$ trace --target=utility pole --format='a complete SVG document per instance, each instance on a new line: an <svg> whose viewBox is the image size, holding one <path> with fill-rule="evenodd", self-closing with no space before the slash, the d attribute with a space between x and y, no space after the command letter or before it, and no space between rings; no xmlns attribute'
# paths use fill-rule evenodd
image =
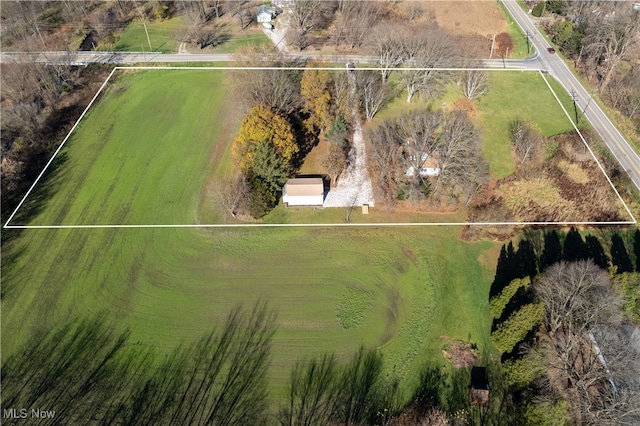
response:
<svg viewBox="0 0 640 426"><path fill-rule="evenodd" d="M576 124L580 123L579 122L578 110L576 102L577 95L572 87L571 91L571 95L573 102Z"/></svg>
<svg viewBox="0 0 640 426"><path fill-rule="evenodd" d="M528 30L526 30L526 36L527 50L527 54L531 53L530 52L530 41L529 39L530 35Z"/></svg>
<svg viewBox="0 0 640 426"><path fill-rule="evenodd" d="M145 20L143 18L143 24L145 32L149 46L150 51L152 51L152 48L149 36L147 29Z"/></svg>
<svg viewBox="0 0 640 426"><path fill-rule="evenodd" d="M495 39L497 34L494 34L492 40L492 42L490 52L490 57L489 59L493 58L492 57L492 56L494 49Z"/></svg>

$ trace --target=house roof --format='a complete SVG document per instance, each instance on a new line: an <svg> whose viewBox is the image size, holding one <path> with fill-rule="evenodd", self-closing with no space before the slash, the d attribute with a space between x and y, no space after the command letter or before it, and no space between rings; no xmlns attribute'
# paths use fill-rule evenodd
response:
<svg viewBox="0 0 640 426"><path fill-rule="evenodd" d="M301 196L318 195L324 193L324 184L322 178L294 178L288 180L285 185L285 191L288 196Z"/></svg>

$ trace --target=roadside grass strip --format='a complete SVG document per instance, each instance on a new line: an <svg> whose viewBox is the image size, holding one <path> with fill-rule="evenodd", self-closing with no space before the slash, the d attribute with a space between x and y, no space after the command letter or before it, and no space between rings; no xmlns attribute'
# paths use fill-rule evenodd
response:
<svg viewBox="0 0 640 426"><path fill-rule="evenodd" d="M365 221L318 223L197 223L198 196L211 167L209 160L212 142L220 140L219 123L224 121L225 112L222 107L228 87L210 89L211 99L194 99L189 94L189 81L172 76L160 82L157 90L145 92L139 88L138 99L126 92L136 90L136 83L128 87L120 80L108 86L117 70L126 72L122 77L139 84L152 84L133 71L151 70L180 71L217 71L283 69L279 67L169 67L132 66L113 69L3 226L8 229L183 228L296 227L459 226L593 225L625 225L638 223L543 73L535 69L483 69L489 72L535 72L539 74L604 175L629 216L629 220L616 221L500 222L433 221L428 218L411 222L376 222L372 216ZM99 109L91 108L101 95L118 104L114 121L91 122L92 130L103 132L92 142L95 147L83 146L85 157L61 152L71 139L77 149L91 137L87 130L78 128L88 114L112 118L103 110L116 107L103 103ZM64 186L67 162L77 167L85 158L94 162L103 151L108 158L100 163L80 165L87 171L71 185ZM47 191L57 191L60 187L72 193L55 194L56 212L51 212ZM153 138L154 144L147 146L136 146L137 139ZM197 121L198 115L212 119L208 127ZM343 67L315 67L319 70L347 70ZM164 116L154 118L153 112L157 108L163 109ZM210 84L224 85L219 74ZM44 223L34 223L33 216L46 219ZM436 68L442 71L465 70L461 68ZM380 71L379 66L355 69ZM421 68L395 68L399 71L416 70ZM158 165L151 164L158 158L165 162ZM33 217L17 224L25 215ZM305 70L307 67L289 67L294 70ZM136 110L137 116L123 115ZM104 220L105 215L116 223ZM84 199L72 199L80 194ZM89 186L100 189L95 193ZM131 160L131 156L145 157ZM59 223L65 219L73 223Z"/></svg>

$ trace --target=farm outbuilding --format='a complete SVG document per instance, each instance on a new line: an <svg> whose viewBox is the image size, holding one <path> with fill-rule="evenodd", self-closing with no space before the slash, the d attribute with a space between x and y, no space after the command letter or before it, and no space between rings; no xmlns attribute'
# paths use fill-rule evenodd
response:
<svg viewBox="0 0 640 426"><path fill-rule="evenodd" d="M283 188L283 202L285 206L322 206L324 201L324 183L322 178L318 177L319 178L297 178L289 179L285 184Z"/></svg>

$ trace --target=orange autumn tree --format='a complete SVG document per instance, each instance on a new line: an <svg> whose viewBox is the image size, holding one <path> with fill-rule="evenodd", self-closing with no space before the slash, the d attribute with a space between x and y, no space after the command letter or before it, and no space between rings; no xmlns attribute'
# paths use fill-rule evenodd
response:
<svg viewBox="0 0 640 426"><path fill-rule="evenodd" d="M278 155L288 164L292 157L300 149L296 143L291 126L285 118L269 107L263 106L255 106L244 118L239 131L239 134L232 147L232 155L242 171L246 173L251 168L255 155L255 153L259 145L265 143L273 147L274 151Z"/></svg>

